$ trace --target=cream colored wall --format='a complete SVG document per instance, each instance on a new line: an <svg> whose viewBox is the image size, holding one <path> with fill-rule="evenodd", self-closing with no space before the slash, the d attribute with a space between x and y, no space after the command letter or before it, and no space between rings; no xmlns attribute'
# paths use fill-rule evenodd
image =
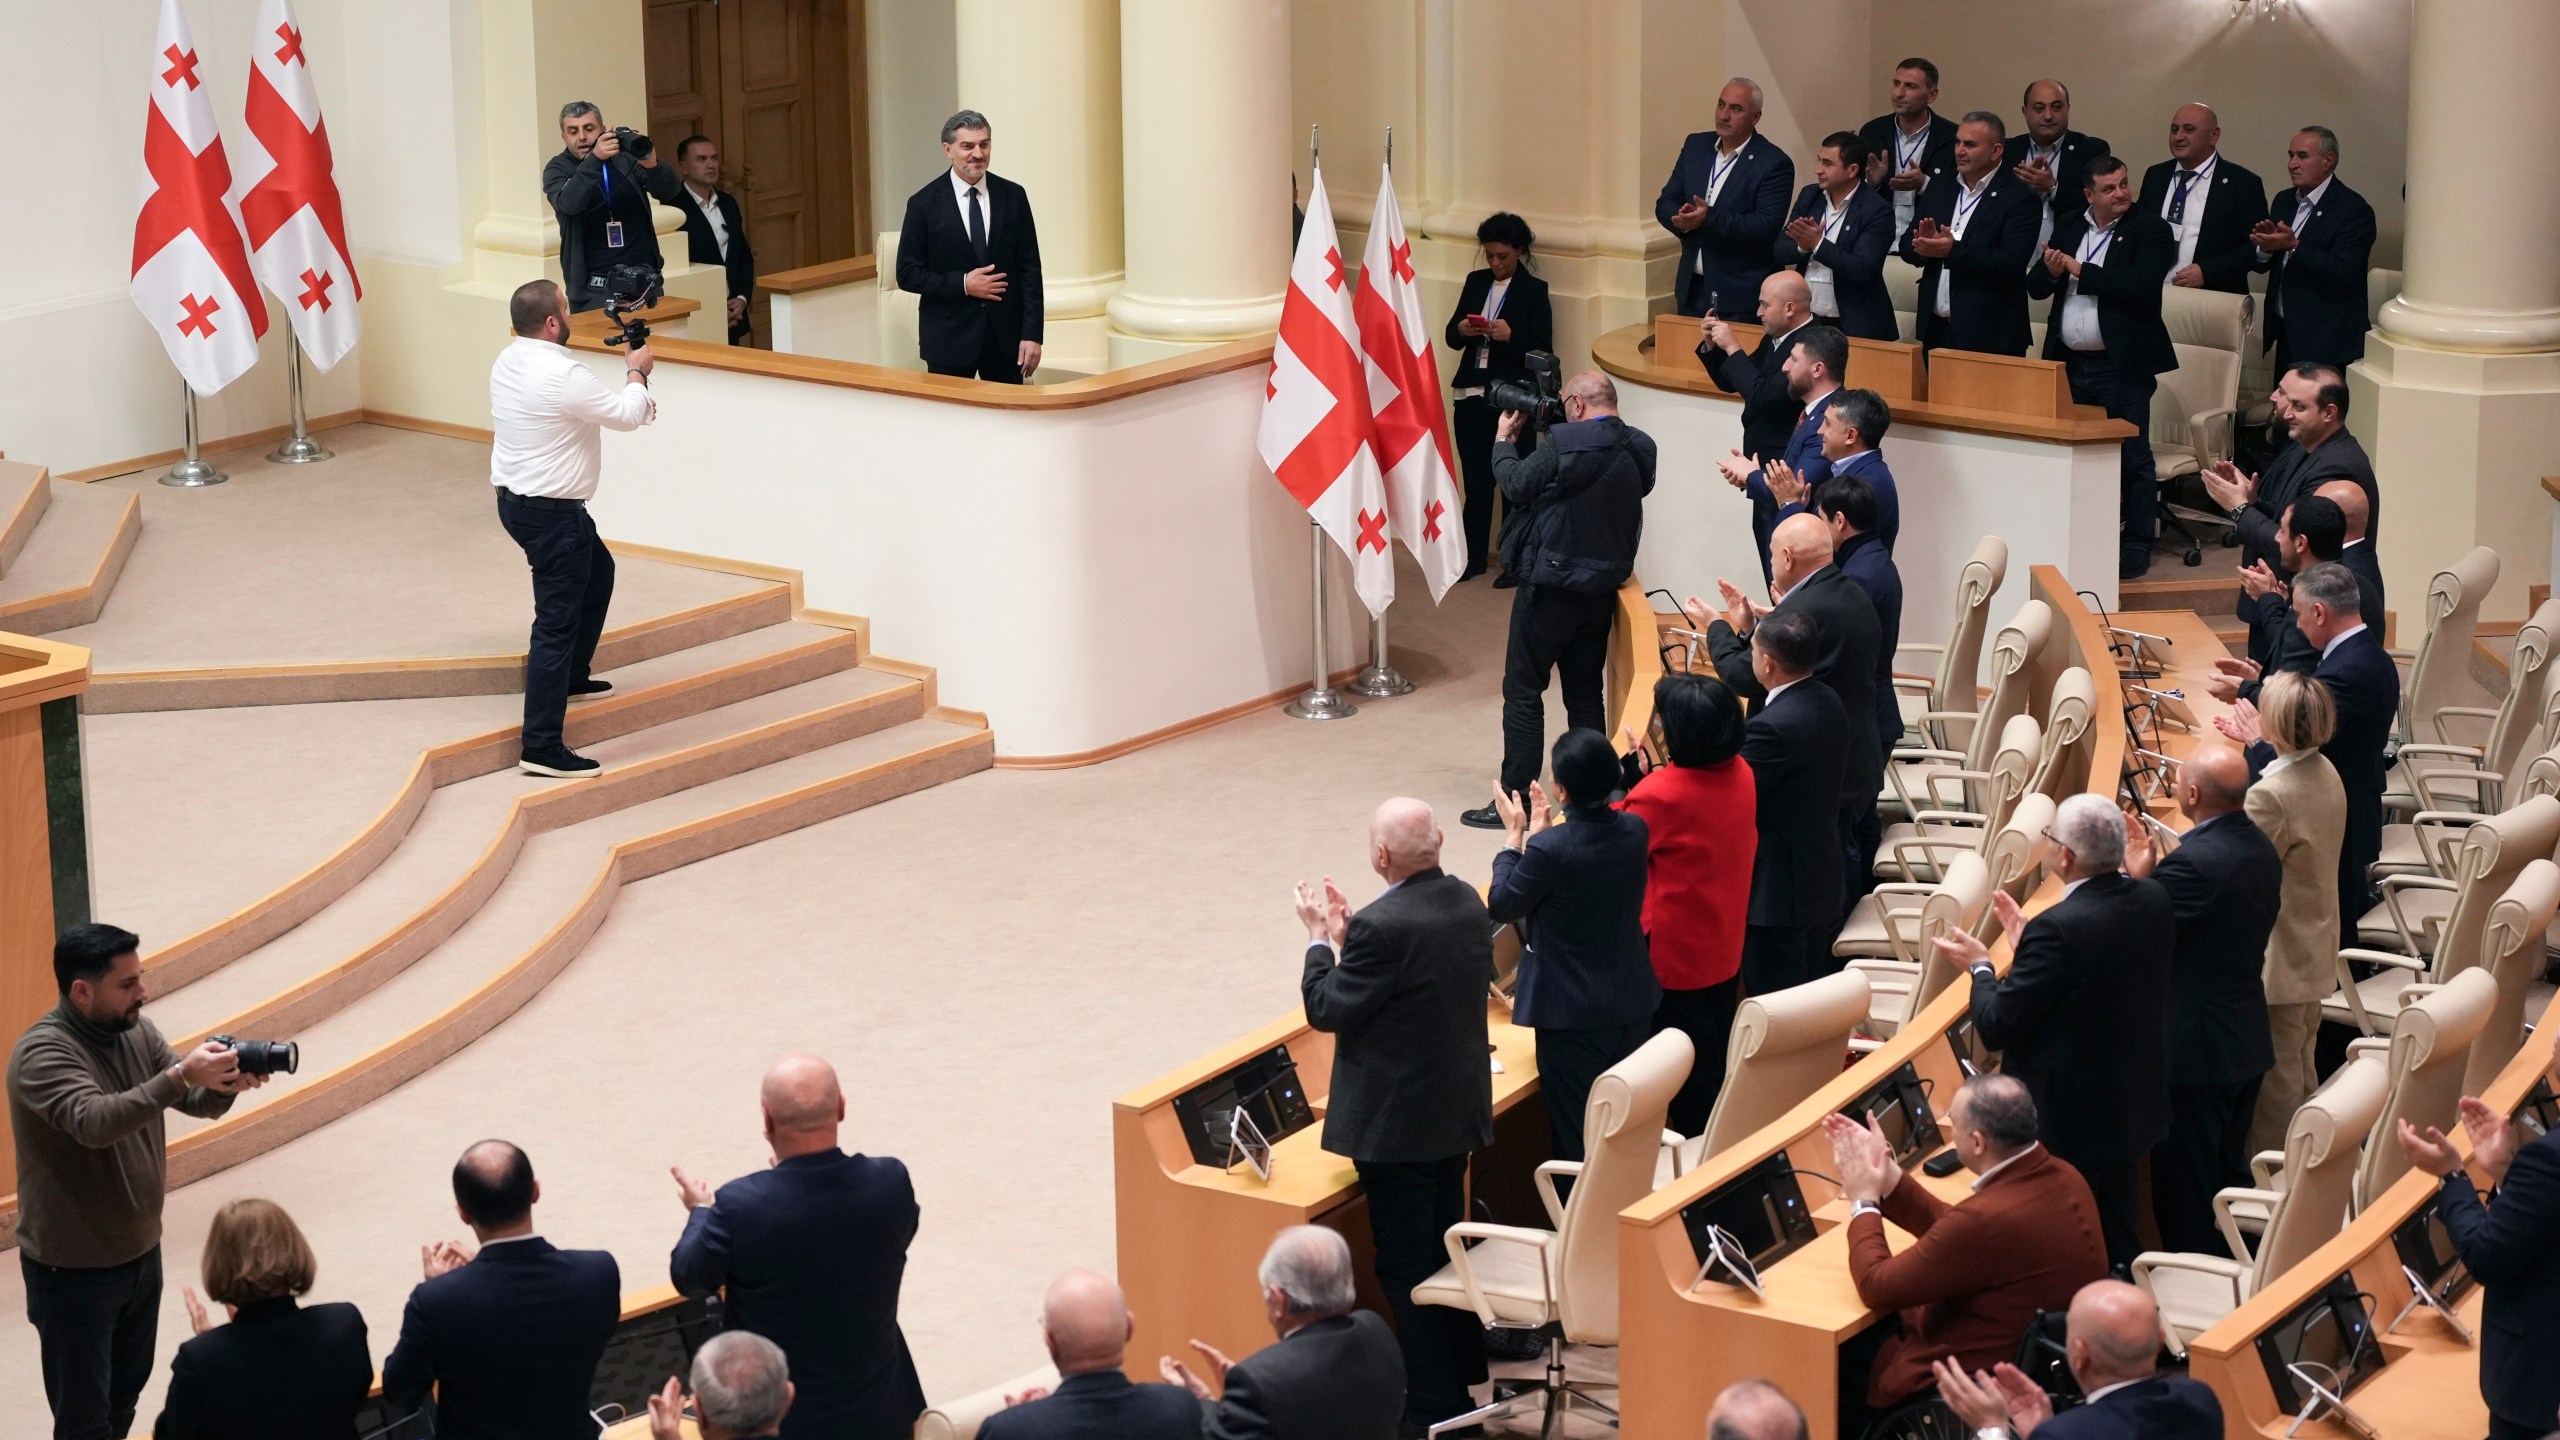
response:
<svg viewBox="0 0 2560 1440"><path fill-rule="evenodd" d="M962 104L958 97L955 0L867 0L865 11L874 228L888 232L898 228L907 198L944 164L937 142L940 125Z"/></svg>

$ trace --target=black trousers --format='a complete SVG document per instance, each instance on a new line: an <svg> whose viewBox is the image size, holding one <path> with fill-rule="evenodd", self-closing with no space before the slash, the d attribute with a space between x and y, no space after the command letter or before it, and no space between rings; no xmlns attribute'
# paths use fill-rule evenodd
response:
<svg viewBox="0 0 2560 1440"><path fill-rule="evenodd" d="M1739 975L1720 984L1689 990L1664 990L1652 1021L1652 1033L1676 1029L1689 1036L1696 1053L1689 1076L1670 1101L1668 1127L1687 1137L1703 1132L1722 1086L1731 1031L1739 1004L1742 982Z"/></svg>
<svg viewBox="0 0 2560 1440"><path fill-rule="evenodd" d="M1837 926L1746 926L1740 977L1745 997L1767 994L1801 984L1813 977L1814 958L1826 951Z"/></svg>
<svg viewBox="0 0 2560 1440"><path fill-rule="evenodd" d="M2092 1190L2110 1267L2123 1268L2143 1249L2139 1240L2140 1181L2138 1160L2132 1159L2105 1165L2072 1161Z"/></svg>
<svg viewBox="0 0 2560 1440"><path fill-rule="evenodd" d="M2158 529L2158 482L2148 435L2151 400L2157 385L2156 377L2120 370L2106 352L2066 352L2065 371L2075 403L2101 406L2109 417L2132 423L2137 433L2121 442L2121 518L2120 544L2128 564L2138 555L2145 566Z"/></svg>
<svg viewBox="0 0 2560 1440"><path fill-rule="evenodd" d="M147 1254L121 1265L94 1269L56 1268L20 1253L28 1319L38 1333L43 1384L54 1417L54 1440L101 1440L128 1435L135 1419L138 1398L152 1372L162 1283L161 1252L156 1244Z"/></svg>
<svg viewBox="0 0 2560 1440"><path fill-rule="evenodd" d="M1411 1290L1447 1263L1446 1230L1464 1219L1468 1158L1464 1155L1428 1162L1354 1161L1369 1207L1376 1275L1392 1309L1407 1374L1406 1419L1427 1425L1473 1408L1469 1388L1487 1380L1481 1324L1471 1310L1415 1304Z"/></svg>
<svg viewBox="0 0 2560 1440"><path fill-rule="evenodd" d="M532 753L562 745L568 688L587 681L614 587L615 565L584 506L538 509L501 487L498 504L502 525L525 553L531 572L535 610L527 654L522 749Z"/></svg>
<svg viewBox="0 0 2560 1440"><path fill-rule="evenodd" d="M1025 377L1019 365L1019 347L1022 337L993 325L984 326L979 354L965 364L956 365L927 361L929 373L978 378L994 382L1018 384L1024 383Z"/></svg>
<svg viewBox="0 0 2560 1440"><path fill-rule="evenodd" d="M2540 1422L2522 1422L2508 1419L2492 1412L2489 1423L2488 1440L2541 1440L2550 1433L2549 1426Z"/></svg>
<svg viewBox="0 0 2560 1440"><path fill-rule="evenodd" d="M2213 1215L2213 1196L2221 1188L2249 1185L2247 1135L2264 1075L2240 1082L2170 1085L2171 1131L2151 1152L2153 1213L2164 1249L2177 1252L2219 1254L2225 1250Z"/></svg>
<svg viewBox="0 0 2560 1440"><path fill-rule="evenodd" d="M1606 733L1603 675L1608 641L1617 603L1614 593L1586 594L1548 586L1524 585L1515 591L1502 689L1504 751L1500 777L1502 790L1523 794L1544 769L1544 696L1551 673L1560 673L1568 726Z"/></svg>
<svg viewBox="0 0 2560 1440"><path fill-rule="evenodd" d="M1552 1159L1578 1161L1585 1158L1583 1123L1589 1091L1602 1073L1637 1050L1655 1031L1651 1016L1621 1024L1582 1028L1536 1027L1534 1031L1540 1088L1550 1121ZM1559 1195L1570 1187L1558 1185Z"/></svg>
<svg viewBox="0 0 2560 1440"><path fill-rule="evenodd" d="M1499 416L1484 396L1472 396L1454 402L1452 438L1461 470L1463 494L1462 520L1468 555L1466 570L1470 575L1486 570L1490 562L1490 529L1496 485L1492 474L1490 452Z"/></svg>

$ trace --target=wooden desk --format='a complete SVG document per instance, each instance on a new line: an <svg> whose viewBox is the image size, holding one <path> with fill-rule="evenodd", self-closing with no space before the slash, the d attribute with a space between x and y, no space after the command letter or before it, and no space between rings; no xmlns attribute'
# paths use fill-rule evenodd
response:
<svg viewBox="0 0 2560 1440"><path fill-rule="evenodd" d="M2119 626L2162 637L2166 643L2144 642L2144 657L2162 673L2155 680L2123 682L2183 692L2186 707L2196 720L2195 728L2182 730L2164 721L2157 736L2160 753L2181 761L2207 740L2221 738L2213 722L2231 714L2235 706L2212 696L2207 684L2215 676L2214 661L2231 653L2203 618L2193 611L2120 612L2112 617ZM2148 810L2183 827L2184 819L2176 813L2172 788L2146 802ZM2141 742L2148 747L2153 739L2147 728ZM2127 662L2119 660L2119 673ZM2129 700L2142 698L2128 693Z"/></svg>

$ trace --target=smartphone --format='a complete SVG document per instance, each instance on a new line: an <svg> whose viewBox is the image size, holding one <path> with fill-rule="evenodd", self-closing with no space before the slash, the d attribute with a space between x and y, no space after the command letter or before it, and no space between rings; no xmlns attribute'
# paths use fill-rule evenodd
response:
<svg viewBox="0 0 2560 1440"><path fill-rule="evenodd" d="M1470 314L1463 317L1466 323L1481 327L1489 327L1492 322L1492 317L1482 314Z"/></svg>
<svg viewBox="0 0 2560 1440"><path fill-rule="evenodd" d="M1925 1161L1922 1168L1924 1173L1934 1178L1943 1178L1952 1174L1962 1166L1962 1158L1953 1146Z"/></svg>

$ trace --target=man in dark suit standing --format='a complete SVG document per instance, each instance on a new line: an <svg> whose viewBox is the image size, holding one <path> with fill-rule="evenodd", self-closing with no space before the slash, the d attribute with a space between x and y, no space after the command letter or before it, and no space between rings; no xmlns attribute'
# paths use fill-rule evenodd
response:
<svg viewBox="0 0 2560 1440"><path fill-rule="evenodd" d="M780 1346L790 1361L799 1396L781 1431L787 1440L906 1440L925 1402L897 1316L906 1252L918 1228L919 1210L906 1169L897 1159L844 1154L837 1141L845 1109L836 1074L821 1057L795 1053L777 1061L762 1080L761 1106L773 1163L714 1190L676 1167L672 1171L689 1218L670 1258L671 1280L688 1297L725 1292L724 1328L759 1333Z"/></svg>
<svg viewBox="0 0 2560 1440"><path fill-rule="evenodd" d="M2110 1264L2128 1264L2138 1252L2139 1161L2168 1131L2171 980L2178 931L2173 899L2159 882L2121 874L2125 840L2124 818L2107 797L2078 793L2063 800L2046 839L2045 870L2065 882L2064 898L2028 921L2016 901L1995 890L1993 904L2003 934L2018 937L2006 977L1995 973L1982 940L1958 930L1935 942L1942 957L1971 974L1970 1016L1981 1044L2003 1054L2002 1071L2023 1080L2036 1102L2046 1146L2081 1172L2097 1201Z"/></svg>
<svg viewBox="0 0 2560 1440"><path fill-rule="evenodd" d="M1407 1378L1405 1422L1425 1426L1472 1409L1469 1387L1486 1379L1480 1324L1471 1312L1413 1303L1411 1291L1446 1262L1445 1232L1464 1218L1468 1155L1493 1141L1486 986L1491 973L1493 924L1474 886L1440 869L1442 834L1427 803L1401 796L1381 804L1369 826L1369 862L1388 888L1355 916L1333 883L1297 886L1296 911L1308 934L1300 992L1310 1026L1336 1036L1332 1079L1321 1143L1326 1151L1352 1159L1368 1202L1378 1280L1393 1310Z"/></svg>
<svg viewBox="0 0 2560 1440"><path fill-rule="evenodd" d="M2157 528L2157 479L2147 431L2158 374L2177 368L2176 352L2162 317L2161 289L2175 251L2175 238L2159 218L2134 207L2128 168L2114 155L2088 162L2083 212L2062 217L2026 282L2031 296L2051 298L2044 357L2063 362L2075 403L2100 405L2110 417L2131 423L2137 432L2121 442L2120 578L2136 578L2147 571Z"/></svg>
<svg viewBox="0 0 2560 1440"><path fill-rule="evenodd" d="M1405 1374L1396 1337L1375 1313L1358 1307L1351 1253L1341 1234L1323 1225L1290 1226L1274 1238L1258 1270L1265 1310L1278 1341L1238 1361L1195 1339L1192 1346L1224 1389L1214 1400L1206 1382L1170 1355L1159 1358L1162 1374L1190 1388L1202 1403L1201 1420L1205 1440L1395 1440L1404 1404Z"/></svg>
<svg viewBox="0 0 2560 1440"><path fill-rule="evenodd" d="M1750 640L1751 663L1761 699L1747 720L1742 754L1754 780L1757 840L1740 967L1746 995L1765 994L1807 981L1837 932L1841 914L1831 898L1842 894L1846 852L1835 816L1849 741L1849 718L1835 691L1811 680L1820 652L1819 628L1808 614L1781 610L1762 617Z"/></svg>
<svg viewBox="0 0 2560 1440"><path fill-rule="evenodd" d="M2288 506L2332 480L2352 480L2364 493L2366 513L2364 530L2368 537L2378 534L2378 486L2370 458L2356 437L2345 429L2350 393L2342 371L2314 362L2301 362L2281 373L2270 401L2275 424L2290 437L2259 476L2247 476L2229 461L2218 462L2200 477L2211 499L2229 514L2241 545L2243 569L2276 563L2275 529ZM2244 593L2235 609L2242 620L2255 624L2260 601Z"/></svg>
<svg viewBox="0 0 2560 1440"><path fill-rule="evenodd" d="M1020 384L1037 369L1044 332L1045 302L1039 249L1031 207L1024 187L989 172L992 128L981 113L963 109L946 121L940 137L951 168L909 197L899 241L895 272L901 289L919 295L920 355L930 372Z"/></svg>
<svg viewBox="0 0 2560 1440"><path fill-rule="evenodd" d="M559 1250L534 1232L531 1212L541 1193L528 1158L512 1143L489 1139L466 1149L451 1177L458 1211L480 1244L474 1257L449 1240L422 1249L425 1279L409 1296L397 1344L383 1365L382 1397L396 1408L412 1408L433 1394L439 1440L556 1440L593 1431L587 1404L596 1366L620 1322L620 1272L606 1252Z"/></svg>
<svg viewBox="0 0 2560 1440"><path fill-rule="evenodd" d="M2283 877L2281 855L2243 810L2250 775L2244 754L2224 741L2199 744L2179 768L2177 801L2192 823L2176 849L2160 857L2147 829L2127 821L2126 873L2153 877L2170 893L2176 912L2169 1133L2151 1152L2153 1210L2164 1250L2211 1254L2219 1236L2212 1205L2217 1190L2250 1184L2246 1138L2262 1079L2274 1063L2262 972L2276 920Z"/></svg>
<svg viewBox="0 0 2560 1440"><path fill-rule="evenodd" d="M2003 123L1992 111L1972 111L1958 125L1953 183L1934 184L1921 195L1911 227L1901 239L1902 258L1923 269L1918 291L1917 340L1926 349L1949 348L2023 357L2031 339L2027 297L2027 267L2033 258L2042 205L2033 190L2000 170L2006 135Z"/></svg>
<svg viewBox="0 0 2560 1440"><path fill-rule="evenodd" d="M1870 598L1880 627L1876 656L1875 704L1881 741L1899 740L1904 724L1892 680L1891 663L1897 648L1903 601L1903 586L1891 552L1878 531L1878 502L1875 490L1862 475L1836 475L1815 489L1812 505L1834 534L1835 565Z"/></svg>
<svg viewBox="0 0 2560 1440"><path fill-rule="evenodd" d="M547 163L542 178L543 192L554 210L560 236L561 287L576 313L601 308L607 298L600 286L604 272L624 263L660 270L664 262L654 229L650 198L675 207L684 193L680 179L653 145L646 157L624 152L618 132L606 128L598 108L591 102L573 101L559 115L564 150Z"/></svg>
<svg viewBox="0 0 2560 1440"><path fill-rule="evenodd" d="M723 267L727 277L727 325L731 345L743 345L751 340L752 324L749 316L756 276L753 252L746 235L741 207L733 194L720 188L720 155L717 145L706 136L695 134L678 143L675 166L684 184L684 216L691 263Z"/></svg>
<svg viewBox="0 0 2560 1440"><path fill-rule="evenodd" d="M1878 447L1890 424L1890 405L1874 391L1861 389L1832 390L1819 410L1808 406L1807 423L1815 427L1813 461L1800 467L1793 462L1800 442L1791 439L1788 459L1768 466L1767 479L1776 507L1771 516L1771 526L1815 508L1811 496L1828 479L1856 476L1875 496L1875 534L1884 552L1892 553L1899 530L1898 486ZM1881 645L1889 661L1892 644ZM1891 735L1881 736L1889 750ZM1899 734L1898 718L1892 732Z"/></svg>
<svg viewBox="0 0 2560 1440"><path fill-rule="evenodd" d="M1901 339L1892 298L1883 277L1883 265L1896 239L1891 204L1863 181L1868 147L1854 132L1840 131L1825 137L1817 153L1813 182L1800 193L1772 253L1777 265L1802 272L1810 289L1812 313L1850 336L1890 341Z"/></svg>
<svg viewBox="0 0 2560 1440"><path fill-rule="evenodd" d="M1775 266L1771 249L1783 226L1794 185L1793 161L1757 131L1763 100L1760 86L1739 76L1727 82L1717 99L1713 131L1687 135L1679 159L1656 201L1656 219L1682 242L1674 293L1679 313L1739 315L1759 292L1761 283Z"/></svg>
<svg viewBox="0 0 2560 1440"><path fill-rule="evenodd" d="M2249 274L2256 268L2256 253L2251 236L2267 215L2265 188L2256 174L2218 154L2219 120L2210 106L2191 102L2173 113L2169 139L2170 158L2147 169L2136 206L2165 220L2178 240L2169 284L2247 294Z"/></svg>
<svg viewBox="0 0 2560 1440"><path fill-rule="evenodd" d="M2560 1368L2551 1364L2550 1339L2560 1332L2560 1131L2549 1132L2521 1145L2509 1117L2466 1095L2459 1103L2460 1118L2471 1140L2471 1157L2494 1187L2494 1200L2483 1201L2458 1152L2432 1125L2422 1135L2400 1120L2397 1137L2413 1166L2440 1178L2436 1209L2463 1263L2483 1286L2480 1387L2490 1410L2489 1440L2534 1440L2549 1432L2560 1409ZM2560 1033L2549 1044L2545 1077L2560 1084Z"/></svg>
<svg viewBox="0 0 2560 1440"><path fill-rule="evenodd" d="M1044 1296L1041 1325L1045 1347L1061 1378L1056 1387L1008 1397L1008 1408L988 1417L977 1429L978 1440L1198 1440L1202 1430L1198 1399L1178 1384L1133 1383L1124 1372L1124 1352L1134 1328L1119 1286L1092 1271L1070 1270L1055 1279Z"/></svg>
<svg viewBox="0 0 2560 1440"><path fill-rule="evenodd" d="M2362 492L2351 482L2335 481L2321 487L2321 492L2298 499L2288 510L2276 533L2279 570L2262 566L2242 571L2244 593L2258 600L2258 618L2251 624L2248 659L2260 664L2262 674L2284 669L2308 676L2316 669L2319 656L2293 623L2290 579L2316 563L2339 562L2358 578L2359 616L2379 635L2386 621L2380 577L2374 570L2371 545L2348 546L2347 503L2361 508Z"/></svg>
<svg viewBox="0 0 2560 1440"><path fill-rule="evenodd" d="M2209 1387L2190 1378L2157 1376L2161 1324L2155 1303L2134 1285L2110 1279L2089 1283L2074 1297L2067 1315L2066 1361L2087 1401L2056 1415L2044 1390L2009 1362L1968 1375L1962 1367L1942 1360L1936 1368L1941 1396L1971 1429L2052 1440L2219 1440L2225 1433L2221 1403Z"/></svg>
<svg viewBox="0 0 2560 1440"><path fill-rule="evenodd" d="M1801 275L1783 270L1768 275L1756 289L1755 312L1763 331L1760 342L1747 353L1723 315L1702 318L1697 354L1713 383L1743 399L1744 454L1763 461L1782 453L1806 402L1794 392L1783 367L1799 334L1813 322L1810 291Z"/></svg>
<svg viewBox="0 0 2560 1440"><path fill-rule="evenodd" d="M1897 243L1916 218L1918 198L1935 182L1942 184L1954 173L1958 123L1934 113L1932 108L1939 93L1939 67L1918 56L1900 60L1889 78L1890 111L1865 123L1858 133L1867 148L1866 179L1893 207Z"/></svg>
<svg viewBox="0 0 2560 1440"><path fill-rule="evenodd" d="M2361 360L2368 328L2367 271L2377 232L2376 212L2362 196L2334 176L2340 156L2336 134L2325 126L2308 126L2291 138L2286 159L2291 186L2277 196L2269 215L2250 235L2258 268L2268 274L2266 340L2279 371L2298 361L2313 361L2341 369Z"/></svg>
<svg viewBox="0 0 2560 1440"><path fill-rule="evenodd" d="M2090 163L2111 153L2108 141L2070 129L2071 99L2067 85L2050 78L2032 82L2021 97L2025 132L2008 138L2002 160L2012 174L2039 196L2045 211L2036 242L2040 251L2051 243L2058 222L2086 212L2085 193Z"/></svg>

